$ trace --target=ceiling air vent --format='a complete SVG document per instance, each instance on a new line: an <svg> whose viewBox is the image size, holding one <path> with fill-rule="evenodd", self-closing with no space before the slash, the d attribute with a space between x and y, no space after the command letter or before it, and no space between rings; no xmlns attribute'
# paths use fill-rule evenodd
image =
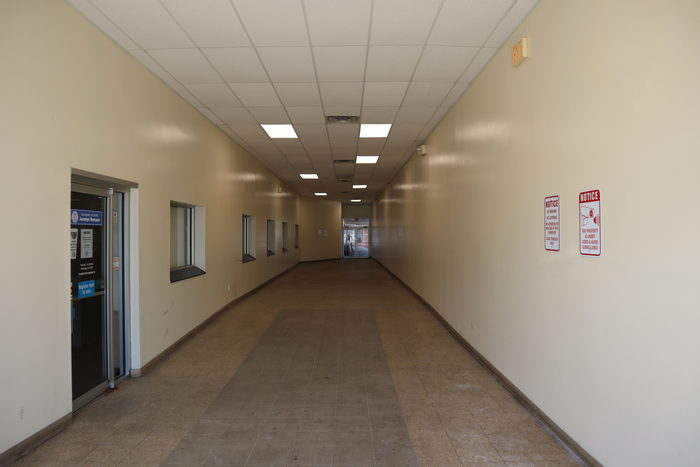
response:
<svg viewBox="0 0 700 467"><path fill-rule="evenodd" d="M359 116L339 115L331 115L326 117L326 124L341 123L359 123Z"/></svg>
<svg viewBox="0 0 700 467"><path fill-rule="evenodd" d="M333 161L335 164L350 163L354 164L355 161L352 159L337 159Z"/></svg>

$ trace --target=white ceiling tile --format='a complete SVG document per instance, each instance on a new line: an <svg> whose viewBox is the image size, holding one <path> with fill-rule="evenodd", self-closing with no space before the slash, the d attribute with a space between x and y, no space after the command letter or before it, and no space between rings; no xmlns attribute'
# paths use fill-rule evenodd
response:
<svg viewBox="0 0 700 467"><path fill-rule="evenodd" d="M95 25L121 46L127 50L138 49L139 47L126 33L116 25L88 0L67 0L67 2L77 9L91 21Z"/></svg>
<svg viewBox="0 0 700 467"><path fill-rule="evenodd" d="M382 149L386 143L386 139L382 138L360 138L358 141L358 154L380 154Z"/></svg>
<svg viewBox="0 0 700 467"><path fill-rule="evenodd" d="M235 132L242 138L247 141L251 141L266 140L270 138L265 134L260 125L245 124L241 125L235 125Z"/></svg>
<svg viewBox="0 0 700 467"><path fill-rule="evenodd" d="M308 160L305 150L300 141L292 139L280 139L273 141L277 147L283 154L297 156L302 156Z"/></svg>
<svg viewBox="0 0 700 467"><path fill-rule="evenodd" d="M370 46L367 64L366 81L409 81L416 66L422 47L418 46Z"/></svg>
<svg viewBox="0 0 700 467"><path fill-rule="evenodd" d="M431 25L442 0L424 0L412 1L409 6L405 0L374 0L371 37L370 42L374 44L407 44L423 44L429 34Z"/></svg>
<svg viewBox="0 0 700 467"><path fill-rule="evenodd" d="M476 46L483 45L500 20L513 4L515 0L447 0L444 4L428 40L429 44L447 45Z"/></svg>
<svg viewBox="0 0 700 467"><path fill-rule="evenodd" d="M498 25L489 38L485 45L489 47L500 47L505 41L520 24L537 3L538 0L517 0L516 4L515 4Z"/></svg>
<svg viewBox="0 0 700 467"><path fill-rule="evenodd" d="M280 45L284 46L295 45L308 45L308 38L301 4L301 0L232 0L244 25L247 29L255 45L262 46L271 46Z"/></svg>
<svg viewBox="0 0 700 467"><path fill-rule="evenodd" d="M200 47L226 47L245 46L250 44L246 34L229 0L161 0L175 19L185 30L193 41Z"/></svg>
<svg viewBox="0 0 700 467"><path fill-rule="evenodd" d="M129 50L129 53L145 66L153 73L166 83L170 85L177 85L179 84L175 78L169 73L149 55L144 50Z"/></svg>
<svg viewBox="0 0 700 467"><path fill-rule="evenodd" d="M269 157L277 157L281 159L282 155L277 148L273 143L271 139L263 140L247 143L256 153Z"/></svg>
<svg viewBox="0 0 700 467"><path fill-rule="evenodd" d="M200 107L196 110L198 110L211 121L216 125L220 125L224 123L222 120L209 109L205 107Z"/></svg>
<svg viewBox="0 0 700 467"><path fill-rule="evenodd" d="M237 107L242 105L236 97L235 97L226 84L198 84L196 85L188 85L187 88L203 105L211 108L224 107Z"/></svg>
<svg viewBox="0 0 700 467"><path fill-rule="evenodd" d="M452 82L456 81L480 49L473 47L431 46L427 46L421 59L413 79L417 81Z"/></svg>
<svg viewBox="0 0 700 467"><path fill-rule="evenodd" d="M346 116L359 116L361 112L360 106L346 105L342 106L335 106L325 107L325 115Z"/></svg>
<svg viewBox="0 0 700 467"><path fill-rule="evenodd" d="M185 48L194 46L187 36L164 8L158 0L92 0L93 5L100 9L109 19L123 30L142 48L147 49L170 48Z"/></svg>
<svg viewBox="0 0 700 467"><path fill-rule="evenodd" d="M431 117L435 111L437 107L404 106L398 110L398 112L396 117L395 124L415 124L421 126L425 124Z"/></svg>
<svg viewBox="0 0 700 467"><path fill-rule="evenodd" d="M365 85L363 99L363 106L386 107L398 107L402 101L408 85L408 82L366 82Z"/></svg>
<svg viewBox="0 0 700 467"><path fill-rule="evenodd" d="M463 75L459 79L460 82L469 82L473 80L486 65L497 51L497 48L489 48L483 47L478 53Z"/></svg>
<svg viewBox="0 0 700 467"><path fill-rule="evenodd" d="M297 106L293 107L286 107L290 118L293 123L306 124L313 124L322 125L325 121L322 108L319 106Z"/></svg>
<svg viewBox="0 0 700 467"><path fill-rule="evenodd" d="M185 86L179 84L171 85L172 89L184 99L194 107L203 107L204 105L199 101L197 99Z"/></svg>
<svg viewBox="0 0 700 467"><path fill-rule="evenodd" d="M320 106L321 102L318 90L318 87L316 83L274 83L281 100L285 106Z"/></svg>
<svg viewBox="0 0 700 467"><path fill-rule="evenodd" d="M230 83L231 88L243 104L248 107L272 107L281 106L274 89L270 83Z"/></svg>
<svg viewBox="0 0 700 467"><path fill-rule="evenodd" d="M464 82L460 81L460 82L455 83L454 87L451 89L445 98L442 105L446 106L450 106L457 102L469 85L469 82Z"/></svg>
<svg viewBox="0 0 700 467"><path fill-rule="evenodd" d="M217 83L222 82L221 78L204 57L197 49L164 49L160 50L151 50L147 51L161 66L178 80L181 84L194 84Z"/></svg>
<svg viewBox="0 0 700 467"><path fill-rule="evenodd" d="M407 144L408 143L419 134L423 127L423 125L417 124L395 124L392 128L388 138L387 146L391 149L392 146Z"/></svg>
<svg viewBox="0 0 700 467"><path fill-rule="evenodd" d="M310 48L308 47L259 47L258 51L265 67L269 73L270 77L273 82L288 83L309 83L315 81L313 65Z"/></svg>
<svg viewBox="0 0 700 467"><path fill-rule="evenodd" d="M359 135L359 124L337 123L333 124L327 125L327 131L332 145L338 144L339 145L355 146Z"/></svg>
<svg viewBox="0 0 700 467"><path fill-rule="evenodd" d="M361 105L361 101L363 86L362 82L343 83L335 82L321 82L319 85L321 92L324 107L333 107L348 106L357 107Z"/></svg>
<svg viewBox="0 0 700 467"><path fill-rule="evenodd" d="M248 108L258 122L269 124L283 124L290 123L283 107L250 107Z"/></svg>
<svg viewBox="0 0 700 467"><path fill-rule="evenodd" d="M306 13L312 45L357 45L366 44L368 40L371 0L305 0Z"/></svg>
<svg viewBox="0 0 700 467"><path fill-rule="evenodd" d="M227 124L234 128L239 125L244 124L255 125L257 122L246 108L240 107L217 107L212 109L213 112Z"/></svg>
<svg viewBox="0 0 700 467"><path fill-rule="evenodd" d="M314 47L313 49L318 81L339 81L343 82L360 81L364 80L364 75L366 48L365 46L346 46L342 47Z"/></svg>
<svg viewBox="0 0 700 467"><path fill-rule="evenodd" d="M295 126L298 135L304 144L308 143L319 144L327 144L327 134L325 125L317 124L303 124Z"/></svg>
<svg viewBox="0 0 700 467"><path fill-rule="evenodd" d="M226 48L204 48L202 51L227 82L268 82L267 75L254 49L250 47L228 47Z"/></svg>
<svg viewBox="0 0 700 467"><path fill-rule="evenodd" d="M404 104L408 106L436 106L440 104L454 84L450 83L419 82L412 82L406 93Z"/></svg>
<svg viewBox="0 0 700 467"><path fill-rule="evenodd" d="M361 123L388 123L393 122L399 107L365 107L363 106L361 114Z"/></svg>

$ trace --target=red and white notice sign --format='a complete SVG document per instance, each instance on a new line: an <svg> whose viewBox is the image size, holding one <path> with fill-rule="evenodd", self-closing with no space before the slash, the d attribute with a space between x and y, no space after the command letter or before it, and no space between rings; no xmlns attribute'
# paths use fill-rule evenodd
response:
<svg viewBox="0 0 700 467"><path fill-rule="evenodd" d="M585 255L599 256L601 253L601 202L599 189L579 193L579 221L580 227L579 231L580 247L580 254Z"/></svg>
<svg viewBox="0 0 700 467"><path fill-rule="evenodd" d="M544 243L546 251L560 251L560 199L558 195L544 197Z"/></svg>

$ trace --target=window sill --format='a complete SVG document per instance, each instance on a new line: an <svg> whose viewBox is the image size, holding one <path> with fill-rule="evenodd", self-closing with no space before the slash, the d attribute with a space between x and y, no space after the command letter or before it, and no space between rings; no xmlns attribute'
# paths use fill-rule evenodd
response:
<svg viewBox="0 0 700 467"><path fill-rule="evenodd" d="M242 258L242 263L245 263L255 261L256 259L255 257L251 255L245 254Z"/></svg>
<svg viewBox="0 0 700 467"><path fill-rule="evenodd" d="M172 283L180 281L205 274L205 271L195 266L187 266L189 267L184 267L170 270L170 282Z"/></svg>

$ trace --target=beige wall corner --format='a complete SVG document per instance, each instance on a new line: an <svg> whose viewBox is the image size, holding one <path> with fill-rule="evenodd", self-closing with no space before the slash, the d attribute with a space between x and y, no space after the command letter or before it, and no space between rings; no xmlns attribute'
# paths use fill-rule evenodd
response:
<svg viewBox="0 0 700 467"><path fill-rule="evenodd" d="M301 261L309 261L340 258L341 254L341 205L340 201L314 199L299 197L299 214L301 229Z"/></svg>

